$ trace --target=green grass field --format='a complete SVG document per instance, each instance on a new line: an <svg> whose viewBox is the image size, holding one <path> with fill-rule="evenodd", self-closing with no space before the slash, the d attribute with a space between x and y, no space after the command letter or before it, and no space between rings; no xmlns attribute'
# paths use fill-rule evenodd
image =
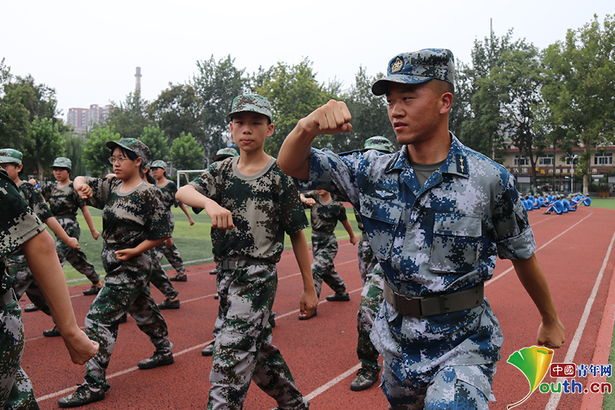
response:
<svg viewBox="0 0 615 410"><path fill-rule="evenodd" d="M173 235L173 239L181 254L186 266L208 263L213 261L210 233L211 225L210 219L204 211L196 215L189 209L196 225L190 226L187 218L180 208L173 208L173 213L175 220L175 227ZM80 245L90 262L94 264L99 275L105 275L100 256L102 247L102 237L96 242L92 237L83 216L79 213L78 218L82 231L80 241ZM89 282L86 277L75 270L70 264L66 263L63 268L69 286L84 284ZM102 233L102 223L101 210L89 207L97 230ZM346 210L348 218L356 234L360 234L354 213L351 208ZM339 222L335 233L339 240L348 238L348 234ZM162 262L164 269L172 269L164 257ZM287 249L291 248L289 236L285 236L285 244ZM308 242L310 242L311 229L304 230ZM309 220L309 209L305 212Z"/></svg>

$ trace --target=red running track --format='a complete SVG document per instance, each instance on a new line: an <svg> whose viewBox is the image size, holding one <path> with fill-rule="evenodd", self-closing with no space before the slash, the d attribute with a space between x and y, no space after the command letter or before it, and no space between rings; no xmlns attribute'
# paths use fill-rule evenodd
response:
<svg viewBox="0 0 615 410"><path fill-rule="evenodd" d="M310 398L313 409L385 409L388 403L377 386L362 392L353 392L348 389L357 369L356 346L356 315L360 297L361 281L358 273L356 247L342 240L336 262L337 270L344 279L351 294L351 302L327 302L324 298L333 292L325 285L316 318L298 322L298 302L302 287L299 271L291 251L286 251L278 267L279 283L274 309L278 316L273 340L289 364L301 392ZM215 278L208 273L214 264L188 267L189 281L175 285L180 292L181 309L163 311L169 327L170 338L174 345L175 364L152 370L138 370L135 364L153 353L153 347L129 315L128 323L120 325L118 339L107 374L111 388L104 401L88 405L87 409L182 409L206 407L211 359L201 356L200 351L212 338L212 329L217 311L217 301L212 297L215 293ZM531 212L530 217L538 247L537 256L547 276L560 316L566 328L566 345L555 353L554 362L570 361L579 364L591 364L597 347L610 345L610 340L597 341L612 275L615 258L610 249L615 233L615 213L611 210L581 207L577 212L559 216ZM518 280L510 262L499 260L493 279L487 283L486 294L502 326L505 338L494 386L497 402L491 404L491 409L505 409L507 404L518 401L528 393L528 384L522 373L505 361L513 351L536 344L539 314ZM57 398L71 393L82 380L85 368L71 364L61 338L43 338L42 331L52 326L51 320L40 312L24 313L26 344L22 365L33 381L36 396L42 409L57 409ZM580 409L584 394L562 394L557 402L555 396L536 391L519 409ZM260 410L275 407L275 402L252 384L244 408L248 410ZM78 323L82 323L93 297L81 295L86 285L70 288ZM156 301L163 301L163 296L156 290L152 290ZM585 387L587 380L576 378ZM612 335L612 325L604 334ZM23 298L22 307L29 303Z"/></svg>

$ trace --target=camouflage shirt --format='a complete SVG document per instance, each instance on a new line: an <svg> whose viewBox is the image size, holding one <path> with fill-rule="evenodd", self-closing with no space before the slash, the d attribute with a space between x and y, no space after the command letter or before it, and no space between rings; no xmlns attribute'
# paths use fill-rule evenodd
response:
<svg viewBox="0 0 615 410"><path fill-rule="evenodd" d="M273 157L263 170L254 175L242 175L237 168L238 157L233 157L212 164L201 176L194 179L191 183L199 193L215 201L221 206L231 211L235 229L225 230L212 228L211 235L213 246L213 253L217 261L228 259L239 259L246 257L264 260L275 264L279 261L284 247L284 232L291 234L297 233L308 226L307 219L298 192L290 178L281 172Z"/></svg>
<svg viewBox="0 0 615 410"><path fill-rule="evenodd" d="M48 184L41 190L44 197L49 203L50 209L54 216L59 217L76 217L78 209L85 205L84 200L79 197L78 193L74 190L72 182L63 187L59 187L58 181Z"/></svg>
<svg viewBox="0 0 615 410"><path fill-rule="evenodd" d="M456 137L452 136L452 144L446 160L420 188L405 148L394 154L384 154L374 151L340 157L329 151L312 150L310 169L310 183L301 183L301 188L322 188L346 198L360 213L374 253L383 268L388 282L399 292L410 295L424 295L453 292L474 286L491 278L497 257L511 259L526 259L534 253L536 246L526 213L515 186L514 177L502 167L481 154L462 145Z"/></svg>
<svg viewBox="0 0 615 410"><path fill-rule="evenodd" d="M172 206L178 207L181 203L175 199L175 195L178 189L175 183L169 180L167 184L161 187L155 186L161 191L162 195L162 202L166 209L170 210Z"/></svg>
<svg viewBox="0 0 615 410"><path fill-rule="evenodd" d="M332 199L328 203L323 203L321 198L317 191L309 191L303 194L306 197L314 199L316 202L311 208L311 222L312 230L328 233L333 233L337 225L338 220L342 222L347 220L346 211L344 205L341 203Z"/></svg>
<svg viewBox="0 0 615 410"><path fill-rule="evenodd" d="M87 177L87 182L93 191L93 197L87 200L87 204L103 210L103 231L102 236L108 246L114 249L122 249L133 248L145 240L152 240L170 237L172 232L168 217L168 213L161 201L160 190L143 182L131 191L126 193L119 192L122 181L114 177L104 179Z"/></svg>
<svg viewBox="0 0 615 410"><path fill-rule="evenodd" d="M44 221L48 218L53 217L53 214L50 209L47 203L40 190L35 187L28 182L22 181L18 187L19 192L26 202L31 209L33 210L40 220Z"/></svg>
<svg viewBox="0 0 615 410"><path fill-rule="evenodd" d="M16 250L23 244L44 230L44 226L24 200L20 194L16 186L4 171L0 169L0 214L3 216L0 219L0 277L1 281L0 290L1 295L11 286L3 279L6 271L4 263L6 255Z"/></svg>

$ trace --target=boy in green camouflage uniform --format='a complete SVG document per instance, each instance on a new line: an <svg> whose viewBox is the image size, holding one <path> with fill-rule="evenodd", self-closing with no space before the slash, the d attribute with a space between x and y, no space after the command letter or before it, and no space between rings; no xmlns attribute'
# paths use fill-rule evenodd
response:
<svg viewBox="0 0 615 410"><path fill-rule="evenodd" d="M177 198L188 206L204 208L212 220L212 232L213 254L220 270L217 279L220 306L219 310L220 330L215 339L208 406L209 410L238 410L242 408L251 380L277 401L279 409L308 409L309 403L297 389L289 369L277 348L271 344L272 332L268 321L277 288L276 264L280 259L284 246L284 232L289 233L305 286L299 307L302 315L311 315L317 303L309 265L309 254L303 230L308 224L298 194L291 179L281 172L273 159L263 151L264 140L273 133L270 104L265 98L257 95L244 95L235 98L232 105L230 131L241 152L241 156L214 163L199 177L178 191Z"/></svg>
<svg viewBox="0 0 615 410"><path fill-rule="evenodd" d="M39 256L39 261L33 261L32 270L37 277L44 275L49 277L50 281L43 277L41 282L54 305L54 311L63 326L63 333L71 327L75 337L66 341L73 362L81 364L94 355L97 347L96 343L91 343L77 327L73 313L62 310L71 305L65 282L54 281L64 275L56 257L54 262L53 238L45 231L44 226L22 198L16 186L4 171L0 170L0 246L0 330L0 404L1 409L27 409L34 410L39 408L34 396L31 381L20 366L25 341L21 316L21 310L10 284L11 280L6 269L5 260L6 255L23 245L27 251L27 258L31 261L33 255ZM62 284L63 301L56 298ZM58 286L52 290L48 285L50 283ZM65 315L72 314L72 319Z"/></svg>
<svg viewBox="0 0 615 410"><path fill-rule="evenodd" d="M312 249L314 260L311 266L317 295L320 298L323 280L336 294L325 298L329 301L350 301L349 295L346 291L346 286L343 280L336 271L333 262L338 250L338 245L334 230L339 220L350 235L350 242L354 245L358 243L359 238L355 236L351 226L347 219L345 207L342 203L333 200L329 192L322 190L317 191L308 191L301 195L301 199L304 204L311 207Z"/></svg>
<svg viewBox="0 0 615 410"><path fill-rule="evenodd" d="M42 221L69 247L73 249L79 249L78 240L69 236L53 215L40 191L29 183L21 180L19 176L23 168L22 160L23 156L21 152L10 148L0 149L0 166L2 166L18 188L19 192L30 208L34 211L38 218ZM12 280L12 286L19 301L25 292L33 304L47 315L51 316L51 312L46 302L42 292L35 280L30 270L24 254L21 249L17 249L7 256L7 263ZM43 336L60 336L59 331L55 328L43 332Z"/></svg>
<svg viewBox="0 0 615 410"><path fill-rule="evenodd" d="M106 379L106 371L117 337L119 320L128 311L135 320L140 330L147 334L155 348L154 356L138 363L139 368L148 369L173 363L172 345L168 338L167 325L150 293L149 284L154 263L151 250L172 235L167 213L160 200L160 195L156 188L148 185L143 181L143 165L149 160L150 150L142 141L126 137L118 142L112 141L106 143L113 153L109 161L113 164L116 177L105 178L77 177L74 182L74 187L81 196L86 198L89 205L103 210L103 240L102 261L107 273L104 285L89 309L85 322L86 333L101 344L97 355L86 364L87 373L83 383L76 392L58 401L59 407L75 407L104 399L109 386Z"/></svg>
<svg viewBox="0 0 615 410"><path fill-rule="evenodd" d="M97 240L100 233L95 229L91 215L86 205L73 188L73 184L70 180L70 174L72 170L72 163L70 159L65 157L57 157L52 165L53 170L56 181L45 185L41 190L44 197L49 204L50 210L59 223L69 236L79 240L81 231L77 218L77 210L81 209L93 238ZM100 279L93 265L88 260L83 250L70 248L58 238L56 242L56 248L61 265L68 261L77 271L85 275L92 284L91 288L83 292L86 295L95 295L99 291L101 286Z"/></svg>

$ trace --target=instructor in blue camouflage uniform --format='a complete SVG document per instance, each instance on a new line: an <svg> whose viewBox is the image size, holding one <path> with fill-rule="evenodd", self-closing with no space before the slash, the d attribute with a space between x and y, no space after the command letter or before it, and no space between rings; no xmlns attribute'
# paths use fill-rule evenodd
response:
<svg viewBox="0 0 615 410"><path fill-rule="evenodd" d="M371 338L384 360L382 387L392 409L488 408L488 400L493 400L492 383L503 340L501 329L484 295L484 282L492 277L497 256L512 260L519 279L536 305L542 318L538 331L538 343L555 349L564 343L564 329L559 319L544 275L534 255L536 244L512 176L500 165L463 145L447 128L454 90L454 57L447 49L427 49L395 56L388 65L387 76L377 81L371 89L377 95L386 94L389 118L403 150L387 156L373 151L343 157L309 148L316 135L352 131L350 112L343 102L330 101L300 121L284 142L277 162L284 172L308 182L300 184L302 189L325 188L350 201L361 214L371 247L385 273L384 301L375 322Z"/></svg>

